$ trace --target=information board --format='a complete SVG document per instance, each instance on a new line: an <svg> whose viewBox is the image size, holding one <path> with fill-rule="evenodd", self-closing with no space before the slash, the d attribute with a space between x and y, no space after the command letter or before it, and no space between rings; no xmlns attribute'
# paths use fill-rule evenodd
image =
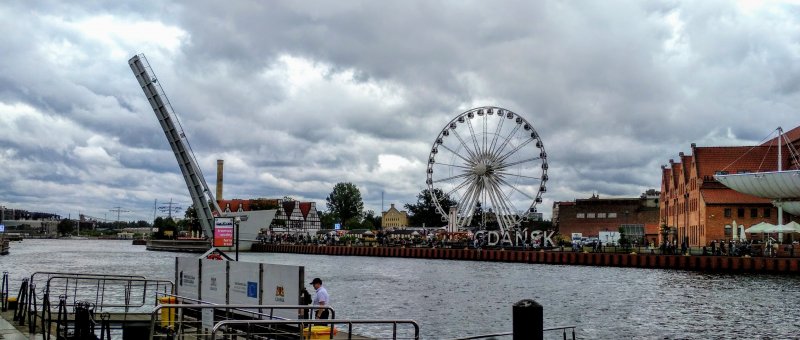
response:
<svg viewBox="0 0 800 340"><path fill-rule="evenodd" d="M197 299L199 296L199 283L200 279L199 274L199 260L195 257L178 257L176 260L176 295L193 299Z"/></svg>
<svg viewBox="0 0 800 340"><path fill-rule="evenodd" d="M264 269L262 280L263 284L263 292L262 304L267 305L299 305L300 288L303 286L302 267L285 265L267 264L262 264ZM287 310L275 310L275 316L291 319L296 319L298 311L293 309Z"/></svg>
<svg viewBox="0 0 800 340"><path fill-rule="evenodd" d="M214 238L214 247L229 247L233 246L234 242L234 218L230 217L215 217Z"/></svg>
<svg viewBox="0 0 800 340"><path fill-rule="evenodd" d="M261 300L260 269L262 265L258 263L240 262L229 262L229 281L230 285L229 296L229 304L260 304Z"/></svg>
<svg viewBox="0 0 800 340"><path fill-rule="evenodd" d="M201 300L212 303L219 304L227 304L227 291L228 287L227 274L227 261L204 259L202 260L202 276L200 294Z"/></svg>

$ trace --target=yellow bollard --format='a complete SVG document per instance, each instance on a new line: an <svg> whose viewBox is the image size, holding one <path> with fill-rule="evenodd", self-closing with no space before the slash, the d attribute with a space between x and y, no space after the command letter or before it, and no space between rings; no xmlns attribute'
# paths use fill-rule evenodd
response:
<svg viewBox="0 0 800 340"><path fill-rule="evenodd" d="M162 308L160 311L160 324L162 328L173 328L175 320L175 308ZM159 304L176 304L176 298L172 296L166 296L159 298Z"/></svg>

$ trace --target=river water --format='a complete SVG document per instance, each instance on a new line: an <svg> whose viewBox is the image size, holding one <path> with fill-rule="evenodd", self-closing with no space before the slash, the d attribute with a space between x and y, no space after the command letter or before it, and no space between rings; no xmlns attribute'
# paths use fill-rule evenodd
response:
<svg viewBox="0 0 800 340"><path fill-rule="evenodd" d="M653 269L598 267L391 258L257 253L242 253L239 259L246 261L305 266L306 282L315 277L323 278L339 319L412 319L418 321L424 339L439 339L511 331L511 304L522 299L533 299L544 306L544 327L577 326L577 339L750 339L755 338L800 339L800 277L794 276L706 273ZM0 257L0 269L10 272L13 296L21 279L36 271L84 272L141 275L155 279L174 279L174 257L198 255L148 251L142 246L133 246L130 241L102 240L27 240L11 243L11 254Z"/></svg>

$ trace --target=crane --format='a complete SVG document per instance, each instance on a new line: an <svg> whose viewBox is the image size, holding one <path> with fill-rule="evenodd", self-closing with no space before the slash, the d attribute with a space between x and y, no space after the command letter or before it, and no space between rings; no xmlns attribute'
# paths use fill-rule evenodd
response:
<svg viewBox="0 0 800 340"><path fill-rule="evenodd" d="M155 113L157 118L174 153L188 189L204 234L211 240L213 239L214 211L221 214L221 210L218 205L202 174L188 140L167 97L144 54L138 54L129 59L128 63Z"/></svg>

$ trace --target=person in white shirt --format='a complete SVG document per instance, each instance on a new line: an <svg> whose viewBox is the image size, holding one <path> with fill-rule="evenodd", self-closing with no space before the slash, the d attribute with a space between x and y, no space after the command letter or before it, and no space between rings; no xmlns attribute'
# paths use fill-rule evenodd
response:
<svg viewBox="0 0 800 340"><path fill-rule="evenodd" d="M319 278L314 278L311 283L316 292L313 297L312 305L316 307L322 307L331 306L330 301L328 293L326 289L322 285L322 280ZM328 319L329 315L329 309L314 309L316 319Z"/></svg>

